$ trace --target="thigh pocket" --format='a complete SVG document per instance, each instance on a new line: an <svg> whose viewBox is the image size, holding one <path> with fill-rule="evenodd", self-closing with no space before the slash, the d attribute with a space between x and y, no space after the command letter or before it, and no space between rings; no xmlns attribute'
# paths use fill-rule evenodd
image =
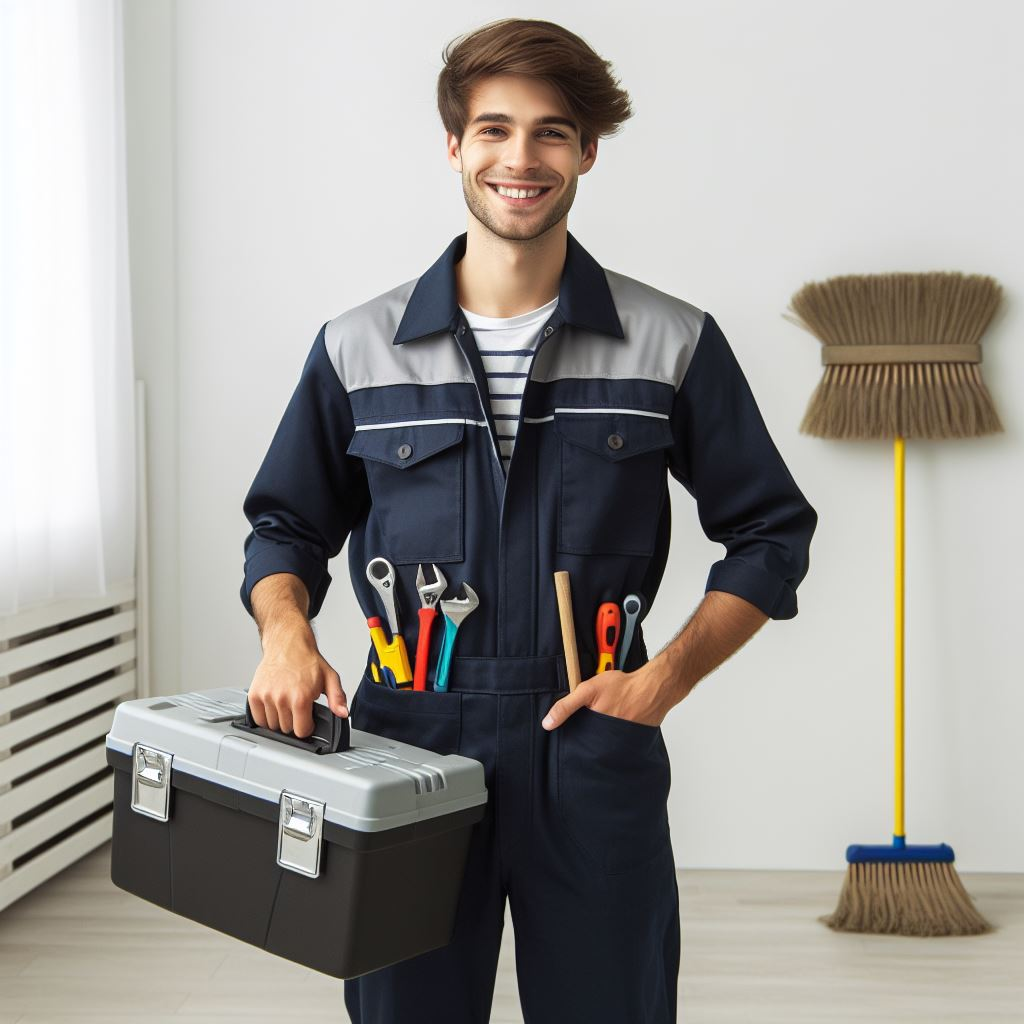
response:
<svg viewBox="0 0 1024 1024"><path fill-rule="evenodd" d="M375 682L366 671L350 704L350 721L353 728L378 736L421 747L441 755L458 754L461 732L461 694L457 692L398 690Z"/></svg>
<svg viewBox="0 0 1024 1024"><path fill-rule="evenodd" d="M661 728L618 718L582 707L557 729L558 808L566 828L581 849L609 875L637 868L662 853L669 841L667 799L670 786L670 764Z"/></svg>
<svg viewBox="0 0 1024 1024"><path fill-rule="evenodd" d="M346 452L364 460L372 503L370 514L376 517L388 546L386 557L394 563L461 561L464 556L463 488L464 476L464 422L362 425L354 433Z"/></svg>
<svg viewBox="0 0 1024 1024"><path fill-rule="evenodd" d="M673 444L672 428L667 418L623 412L555 413L555 425L560 438L561 479L557 550L568 553L589 554L618 554L648 556L653 554L658 523L667 486L666 449Z"/></svg>

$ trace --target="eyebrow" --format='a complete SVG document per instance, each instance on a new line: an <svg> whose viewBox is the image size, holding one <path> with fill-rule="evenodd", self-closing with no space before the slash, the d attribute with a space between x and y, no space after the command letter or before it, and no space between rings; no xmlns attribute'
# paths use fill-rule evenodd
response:
<svg viewBox="0 0 1024 1024"><path fill-rule="evenodd" d="M566 127L574 131L578 130L575 122L568 118L556 115L550 115L537 118L534 122L534 126L551 125L558 125ZM490 112L481 114L471 120L471 125L486 122L495 122L509 124L516 123L510 115L496 112Z"/></svg>

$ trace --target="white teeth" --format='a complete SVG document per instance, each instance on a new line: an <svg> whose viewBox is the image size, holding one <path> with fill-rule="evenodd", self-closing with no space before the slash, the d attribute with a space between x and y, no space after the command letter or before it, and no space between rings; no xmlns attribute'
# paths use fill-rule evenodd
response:
<svg viewBox="0 0 1024 1024"><path fill-rule="evenodd" d="M500 195L512 198L529 198L540 194L542 189L523 190L519 189L509 189L498 185L494 186Z"/></svg>

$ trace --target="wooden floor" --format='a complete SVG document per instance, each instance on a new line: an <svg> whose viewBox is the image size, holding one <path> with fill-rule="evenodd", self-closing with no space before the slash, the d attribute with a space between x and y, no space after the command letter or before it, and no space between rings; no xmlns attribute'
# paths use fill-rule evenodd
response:
<svg viewBox="0 0 1024 1024"><path fill-rule="evenodd" d="M961 875L979 910L999 929L991 935L968 938L917 939L835 934L815 919L833 909L843 873L704 871L681 871L682 967L679 985L679 1020L691 1024L825 1024L829 1022L1024 1022L1024 875ZM233 1021L348 1022L342 998L343 983L285 961L174 915L115 888L109 879L107 844L0 914L0 1024L116 1024L129 1021L150 1024L210 1024ZM515 983L511 920L507 920L491 1019L496 1024L522 1022Z"/></svg>

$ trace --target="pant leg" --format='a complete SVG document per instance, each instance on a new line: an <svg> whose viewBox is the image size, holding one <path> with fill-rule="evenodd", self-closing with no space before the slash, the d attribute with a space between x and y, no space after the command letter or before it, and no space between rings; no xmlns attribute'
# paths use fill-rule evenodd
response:
<svg viewBox="0 0 1024 1024"><path fill-rule="evenodd" d="M352 1024L489 1024L505 911L506 890L502 876L496 817L496 700L491 696L453 694L401 694L398 699L408 699L410 712L417 708L421 711L395 717L377 705L375 711L357 698L351 705L353 727L433 748L457 742L458 753L481 761L489 796L484 818L473 826L451 942L445 946L344 982L344 1000ZM459 706L455 716L431 714L430 709L439 710L440 701Z"/></svg>
<svg viewBox="0 0 1024 1024"><path fill-rule="evenodd" d="M532 814L526 838L509 870L509 898L514 929L520 999L526 1024L552 1024L567 1020L584 1020L598 1024L671 1024L675 1021L680 950L678 890L667 817L667 796L671 778L668 757L660 729L581 709L550 734L538 724L546 707L532 708ZM548 706L562 694L544 695Z"/></svg>

